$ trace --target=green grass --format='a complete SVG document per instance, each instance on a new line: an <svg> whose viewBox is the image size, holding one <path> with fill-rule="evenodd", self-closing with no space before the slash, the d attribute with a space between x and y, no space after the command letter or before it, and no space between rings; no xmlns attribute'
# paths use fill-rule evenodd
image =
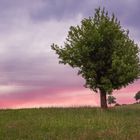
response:
<svg viewBox="0 0 140 140"><path fill-rule="evenodd" d="M82 108L57 108L35 109L31 109L9 110L0 110L0 140L140 140L140 105L127 105L129 106L124 106L112 108L113 109L104 110L97 108L90 108L86 107Z"/></svg>

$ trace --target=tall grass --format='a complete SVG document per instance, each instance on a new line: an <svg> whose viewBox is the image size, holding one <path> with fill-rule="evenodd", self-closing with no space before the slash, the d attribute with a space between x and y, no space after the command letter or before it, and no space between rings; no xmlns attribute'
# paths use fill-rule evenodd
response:
<svg viewBox="0 0 140 140"><path fill-rule="evenodd" d="M0 110L0 140L140 140L140 105L127 105L129 106L124 106L112 108L107 110L103 110L98 108L82 107L84 108L49 108L31 109L9 110Z"/></svg>

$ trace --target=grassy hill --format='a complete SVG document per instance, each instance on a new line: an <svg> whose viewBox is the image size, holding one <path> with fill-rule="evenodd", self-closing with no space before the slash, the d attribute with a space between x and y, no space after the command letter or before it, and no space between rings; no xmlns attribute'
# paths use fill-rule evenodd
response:
<svg viewBox="0 0 140 140"><path fill-rule="evenodd" d="M113 109L104 110L97 108L90 108L86 107L82 108L49 108L31 109L9 110L0 110L0 140L140 140L140 105L127 105L129 106L124 106L112 108Z"/></svg>

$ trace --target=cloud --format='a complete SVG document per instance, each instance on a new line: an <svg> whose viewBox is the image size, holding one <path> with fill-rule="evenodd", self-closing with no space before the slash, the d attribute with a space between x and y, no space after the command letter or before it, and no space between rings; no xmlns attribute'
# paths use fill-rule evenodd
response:
<svg viewBox="0 0 140 140"><path fill-rule="evenodd" d="M78 1L72 0L60 0L62 1L54 0L42 0L40 6L37 8L33 9L30 13L30 18L35 22L40 22L54 20L59 22L60 21L68 21L69 19L73 19L78 16L80 16L82 20L82 18L92 16L94 15L94 10L100 6L101 8L104 7L108 10L110 14L115 13L116 17L121 21L121 26L122 24L123 28L131 30L130 31L130 36L138 43L139 43L139 39L140 33L138 32L140 28L140 22L139 15L140 11L139 6L140 2L137 0L131 1L133 0L121 1L122 0L114 1L106 1L98 0L100 1L88 0L76 0ZM127 12L130 11L132 12Z"/></svg>
<svg viewBox="0 0 140 140"><path fill-rule="evenodd" d="M23 90L25 90L26 87L21 86L17 86L16 84L16 86L12 85L0 85L0 95L3 94L7 94L12 93L15 92L13 93Z"/></svg>
<svg viewBox="0 0 140 140"><path fill-rule="evenodd" d="M49 20L54 19L60 21L64 19L71 19L77 17L77 15L85 13L91 12L92 6L89 5L94 3L92 2L94 1L90 0L86 1L87 0L60 0L62 1L56 0L46 0L48 1L42 0L42 6L41 6L36 10L34 10L31 14L32 19L37 20L37 21L40 20ZM95 3L97 2L93 2Z"/></svg>
<svg viewBox="0 0 140 140"><path fill-rule="evenodd" d="M28 86L28 85L35 86L44 86L55 87L53 88L60 86L74 86L79 85L80 81L81 80L73 80L74 74L73 70L71 68L70 70L68 66L59 65L58 62L56 55L51 51L51 47L50 46L54 41L57 43L62 44L63 41L66 35L66 33L70 25L79 22L79 17L75 17L75 21L71 20L67 22L61 21L63 22L57 22L51 21L39 23L34 24L31 20L27 19L24 17L25 19L20 22L15 22L17 28L13 27L10 31L6 32L0 33L1 38L0 40L1 44L0 51L1 55L0 64L1 62L0 68L1 74L0 72L1 77L0 82L2 84L10 84L15 83ZM65 79L61 78L64 73L69 73L69 75L64 77L66 78ZM22 27L19 25L23 25L24 28L20 28ZM62 82L66 80L68 82Z"/></svg>

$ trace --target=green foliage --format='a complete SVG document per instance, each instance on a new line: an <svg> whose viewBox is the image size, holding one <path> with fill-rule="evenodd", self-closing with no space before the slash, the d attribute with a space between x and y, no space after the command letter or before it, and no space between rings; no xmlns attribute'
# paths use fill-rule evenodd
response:
<svg viewBox="0 0 140 140"><path fill-rule="evenodd" d="M138 91L134 97L136 100L136 101L140 100L140 91Z"/></svg>
<svg viewBox="0 0 140 140"><path fill-rule="evenodd" d="M0 140L139 140L140 136L139 129L140 131L140 117L139 119L140 113L140 106L138 103L137 105L125 106L116 107L106 110L102 110L98 108L82 107L84 108L58 108L36 109L32 109L10 110L0 110Z"/></svg>
<svg viewBox="0 0 140 140"><path fill-rule="evenodd" d="M95 16L93 17L86 18L81 21L81 25L71 26L68 35L64 44L64 47L54 44L50 47L59 55L60 63L67 64L74 68L78 68L78 74L82 76L86 80L85 87L89 88L95 91L102 90L107 93L111 93L113 89L119 89L129 84L134 82L134 80L138 78L140 74L140 66L139 59L138 55L139 51L137 44L133 43L135 42L129 38L129 32L121 27L120 23L114 15L110 16L104 9L102 10L99 8L95 10Z"/></svg>
<svg viewBox="0 0 140 140"><path fill-rule="evenodd" d="M109 105L114 104L116 103L116 98L115 97L110 95L109 97L108 95L108 99L106 100L108 100L108 104L111 104Z"/></svg>

